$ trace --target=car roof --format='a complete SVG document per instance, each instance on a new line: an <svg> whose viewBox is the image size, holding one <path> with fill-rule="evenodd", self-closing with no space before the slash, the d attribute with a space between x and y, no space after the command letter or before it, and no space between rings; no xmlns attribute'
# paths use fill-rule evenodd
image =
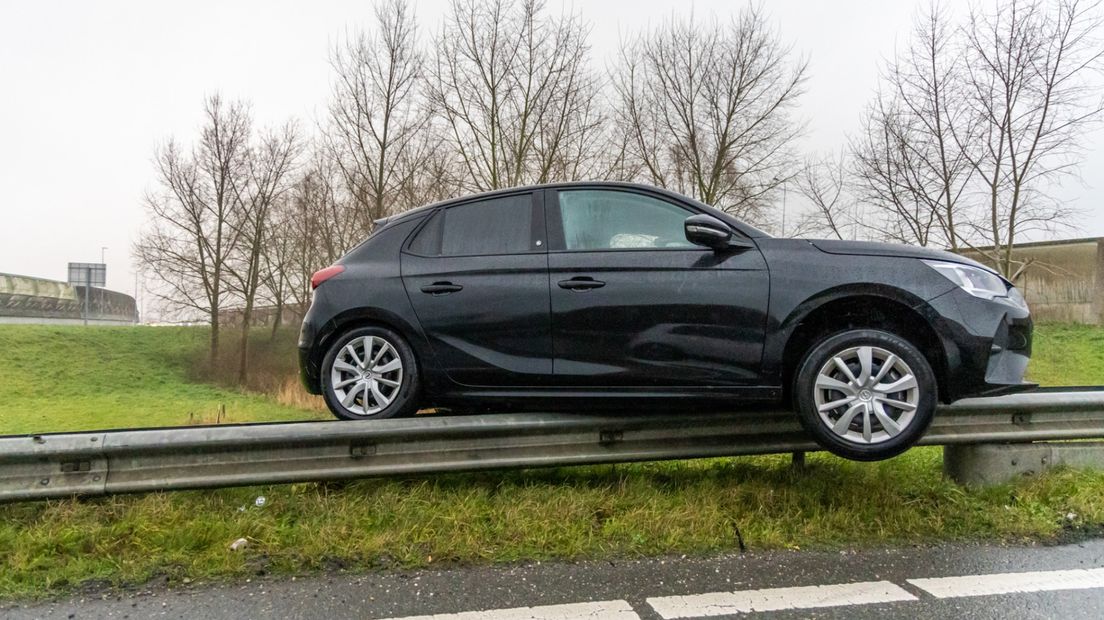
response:
<svg viewBox="0 0 1104 620"><path fill-rule="evenodd" d="M629 189L666 196L679 202L688 202L697 207L702 208L734 225L743 233L750 237L767 237L766 233L720 210L684 195L662 188L638 183L611 181L572 181L527 185L493 190L451 198L422 206L374 221L377 230L385 226L423 215L440 207L502 196L521 192L569 188L600 187L615 189Z"/></svg>

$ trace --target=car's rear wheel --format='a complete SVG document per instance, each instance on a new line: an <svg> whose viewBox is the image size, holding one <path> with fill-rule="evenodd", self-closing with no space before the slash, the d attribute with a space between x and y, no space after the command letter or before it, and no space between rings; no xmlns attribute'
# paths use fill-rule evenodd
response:
<svg viewBox="0 0 1104 620"><path fill-rule="evenodd" d="M398 334L381 327L363 327L346 332L336 339L324 357L321 376L324 400L331 411L338 418L350 420L393 418L415 413L417 405L418 370L412 350Z"/></svg>
<svg viewBox="0 0 1104 620"><path fill-rule="evenodd" d="M836 334L822 340L808 351L796 374L794 385L794 399L802 425L825 449L845 458L868 461L890 458L908 449L923 435L932 420L937 400L937 385L930 364L917 348L899 336L881 330L859 329Z"/></svg>

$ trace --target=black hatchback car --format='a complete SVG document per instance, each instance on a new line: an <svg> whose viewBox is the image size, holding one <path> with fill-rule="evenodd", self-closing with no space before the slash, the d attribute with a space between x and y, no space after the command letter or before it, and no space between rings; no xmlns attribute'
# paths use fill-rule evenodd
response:
<svg viewBox="0 0 1104 620"><path fill-rule="evenodd" d="M983 265L954 254L914 247L858 242L774 238L706 204L654 187L617 183L565 183L509 189L434 204L379 221L372 235L338 262L313 276L314 295L299 338L301 376L309 392L323 395L333 414L343 419L391 418L431 406L465 410L577 410L738 408L753 402L783 402L795 409L804 427L828 450L851 459L876 460L903 452L925 432L938 402L1030 389L1023 379L1031 348L1032 324L1024 299L1014 286Z"/></svg>

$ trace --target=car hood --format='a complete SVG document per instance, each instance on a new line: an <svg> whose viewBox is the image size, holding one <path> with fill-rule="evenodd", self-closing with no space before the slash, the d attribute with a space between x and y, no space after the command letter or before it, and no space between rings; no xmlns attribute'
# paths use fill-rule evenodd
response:
<svg viewBox="0 0 1104 620"><path fill-rule="evenodd" d="M947 261L978 267L993 272L992 268L969 258L951 252L915 246L861 241L831 240L808 240L809 243L821 251L832 254L845 255L900 257Z"/></svg>

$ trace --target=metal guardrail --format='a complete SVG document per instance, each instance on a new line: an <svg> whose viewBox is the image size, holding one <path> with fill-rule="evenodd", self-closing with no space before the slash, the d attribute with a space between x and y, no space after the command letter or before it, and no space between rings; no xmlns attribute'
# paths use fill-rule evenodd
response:
<svg viewBox="0 0 1104 620"><path fill-rule="evenodd" d="M604 416L549 414L504 414L473 416L428 416L396 420L255 424L50 434L0 437L0 501L9 501L132 492L330 480L392 475L748 455L818 450L789 411L749 411L725 414ZM1044 391L1001 397L970 399L940 408L921 446L1104 438L1104 388L1080 391Z"/></svg>

